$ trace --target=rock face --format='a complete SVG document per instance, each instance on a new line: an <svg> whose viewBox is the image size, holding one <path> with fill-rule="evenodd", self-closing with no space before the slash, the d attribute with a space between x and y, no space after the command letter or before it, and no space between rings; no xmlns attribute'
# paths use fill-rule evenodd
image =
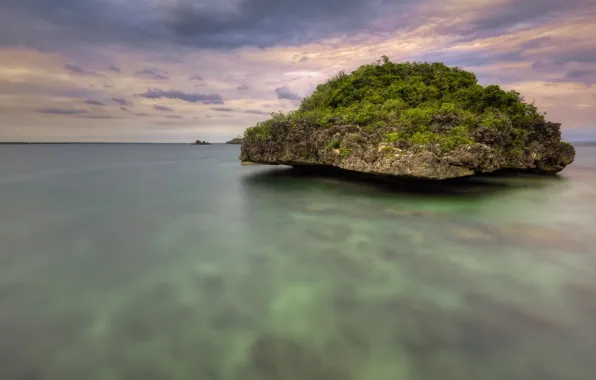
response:
<svg viewBox="0 0 596 380"><path fill-rule="evenodd" d="M560 140L560 124L545 122L534 126L533 130L525 138L523 152L512 152L502 145L492 141L508 137L491 134L479 127L472 132L478 137L475 143L463 145L445 153L440 147L433 145L413 145L397 142L387 142L384 137L392 130L381 129L373 132L367 131L358 126L338 126L327 128L320 128L306 124L292 125L281 123L270 129L272 134L265 139L245 137L241 150L240 161L272 165L324 165L349 170L367 173L442 180L507 169L531 171L541 173L557 173L574 161L575 151L573 146Z"/></svg>
<svg viewBox="0 0 596 380"><path fill-rule="evenodd" d="M302 166L326 166L367 173L439 180L505 170L522 170L543 173L557 173L573 162L576 152L572 145L561 141L560 124L547 121L533 104L525 102L523 96L514 90L506 91L495 85L481 86L473 73L439 63L392 63L386 56L375 64L365 65L348 75L341 73L318 87L312 95L304 99L298 109L287 114L272 114L273 118L245 130L240 159L243 163Z"/></svg>

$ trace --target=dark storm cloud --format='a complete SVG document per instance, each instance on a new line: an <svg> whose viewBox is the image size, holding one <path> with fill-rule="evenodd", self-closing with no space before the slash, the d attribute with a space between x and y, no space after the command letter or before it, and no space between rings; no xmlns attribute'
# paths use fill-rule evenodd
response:
<svg viewBox="0 0 596 380"><path fill-rule="evenodd" d="M86 100L84 103L88 105L97 106L104 106L106 105L102 102L97 100L92 100Z"/></svg>
<svg viewBox="0 0 596 380"><path fill-rule="evenodd" d="M67 115L71 115L84 114L88 112L87 110L75 109L62 109L48 108L44 108L46 109L41 109L37 111L40 113L46 114Z"/></svg>
<svg viewBox="0 0 596 380"><path fill-rule="evenodd" d="M0 37L0 45L23 46L59 50L65 50L97 44L122 45L137 48L146 48L164 45L187 45L219 49L225 49L248 45L265 47L280 44L300 44L336 35L355 34L364 30L371 32L415 27L432 20L435 16L453 17L453 14L441 13L441 7L429 8L424 6L433 4L432 0L199 0L151 2L141 0L119 1L79 0L3 0L0 23L3 27ZM593 0L511 0L500 4L488 4L468 21L446 28L443 33L467 38L501 33L509 28L542 22L578 9L584 13L595 8ZM381 27L376 21L393 14L394 20L391 25Z"/></svg>
<svg viewBox="0 0 596 380"><path fill-rule="evenodd" d="M5 27L0 37L0 45L22 45L44 48L68 50L75 46L86 46L90 43L116 44L136 47L150 47L159 44L178 44L223 49L248 45L271 46L284 41L290 43L311 41L330 35L350 33L354 34L369 26L379 17L395 12L405 5L416 4L414 0L210 0L187 0L160 2L150 2L138 0L122 1L80 0L3 0L0 24Z"/></svg>
<svg viewBox="0 0 596 380"><path fill-rule="evenodd" d="M223 104L223 100L220 94L210 94L188 93L178 90L170 90L152 89L148 89L145 93L139 94L139 96L151 99L158 99L162 98L173 99L179 99L184 101L193 103L212 104Z"/></svg>
<svg viewBox="0 0 596 380"><path fill-rule="evenodd" d="M136 76L154 80L164 80L169 79L169 74L165 71L154 68L144 68L144 69L135 72Z"/></svg>
<svg viewBox="0 0 596 380"><path fill-rule="evenodd" d="M113 72L120 73L121 73L121 69L117 66L112 64L113 65L109 65L108 70Z"/></svg>
<svg viewBox="0 0 596 380"><path fill-rule="evenodd" d="M72 74L96 76L98 74L94 71L85 69L77 65L70 64L66 64L63 66L66 71Z"/></svg>
<svg viewBox="0 0 596 380"><path fill-rule="evenodd" d="M281 87L275 89L278 99L296 100L300 100L303 98L302 97L286 87Z"/></svg>
<svg viewBox="0 0 596 380"><path fill-rule="evenodd" d="M568 0L564 1L556 0L512 0L498 4L494 4L486 3L485 11L469 25L463 25L459 26L459 32L472 37L482 37L501 34L506 30L515 27L521 26L523 27L529 24L542 23L567 12L571 10L587 7L595 8L590 0Z"/></svg>
<svg viewBox="0 0 596 380"><path fill-rule="evenodd" d="M112 100L113 101L117 103L122 106L126 106L130 104L130 102L123 98L121 98L113 97Z"/></svg>
<svg viewBox="0 0 596 380"><path fill-rule="evenodd" d="M173 111L172 109L166 106L158 105L154 105L153 109L160 111L169 112Z"/></svg>

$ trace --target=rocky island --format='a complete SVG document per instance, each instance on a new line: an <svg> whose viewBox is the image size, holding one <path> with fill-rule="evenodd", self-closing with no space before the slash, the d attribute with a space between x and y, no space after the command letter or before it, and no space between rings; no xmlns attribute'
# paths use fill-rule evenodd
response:
<svg viewBox="0 0 596 380"><path fill-rule="evenodd" d="M304 99L298 109L287 114L277 113L269 120L259 123L245 131L240 158L242 162L276 165L331 167L366 173L440 180L505 170L520 170L544 173L557 173L574 161L575 149L571 144L561 141L560 123L548 122L532 103L525 102L521 94L513 90L507 92L496 85L481 86L473 73L439 63L393 63L385 56L375 63L362 66L350 74L340 73L324 84L319 85L311 96Z"/></svg>
<svg viewBox="0 0 596 380"><path fill-rule="evenodd" d="M196 140L195 142L190 145L212 145L208 142L199 140Z"/></svg>
<svg viewBox="0 0 596 380"><path fill-rule="evenodd" d="M238 136L239 137L236 137L231 140L226 142L226 144L242 144L243 140L242 137Z"/></svg>

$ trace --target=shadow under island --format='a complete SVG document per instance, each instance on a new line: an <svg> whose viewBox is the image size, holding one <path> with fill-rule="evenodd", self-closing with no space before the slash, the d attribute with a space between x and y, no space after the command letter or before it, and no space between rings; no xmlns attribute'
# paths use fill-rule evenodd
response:
<svg viewBox="0 0 596 380"><path fill-rule="evenodd" d="M568 181L567 179L558 175L550 175L512 170L505 170L492 173L485 173L467 177L443 180L433 180L370 174L331 167L307 166L292 167L281 166L274 168L263 170L245 176L244 181L246 185L268 187L285 186L290 183L311 184L327 183L331 181L338 185L345 185L349 188L369 189L376 192L428 196L483 196L510 190L543 188Z"/></svg>

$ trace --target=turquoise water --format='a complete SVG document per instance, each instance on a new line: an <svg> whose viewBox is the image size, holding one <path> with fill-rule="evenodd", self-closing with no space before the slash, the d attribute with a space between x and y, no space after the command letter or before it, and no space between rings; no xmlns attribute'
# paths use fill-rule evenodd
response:
<svg viewBox="0 0 596 380"><path fill-rule="evenodd" d="M289 169L238 165L239 146L139 145L27 145L0 146L0 380L109 380L196 379L207 380L266 380L537 379L594 380L596 373L596 148L579 147L577 161L558 177L501 177L440 183L384 183L301 175Z"/></svg>

